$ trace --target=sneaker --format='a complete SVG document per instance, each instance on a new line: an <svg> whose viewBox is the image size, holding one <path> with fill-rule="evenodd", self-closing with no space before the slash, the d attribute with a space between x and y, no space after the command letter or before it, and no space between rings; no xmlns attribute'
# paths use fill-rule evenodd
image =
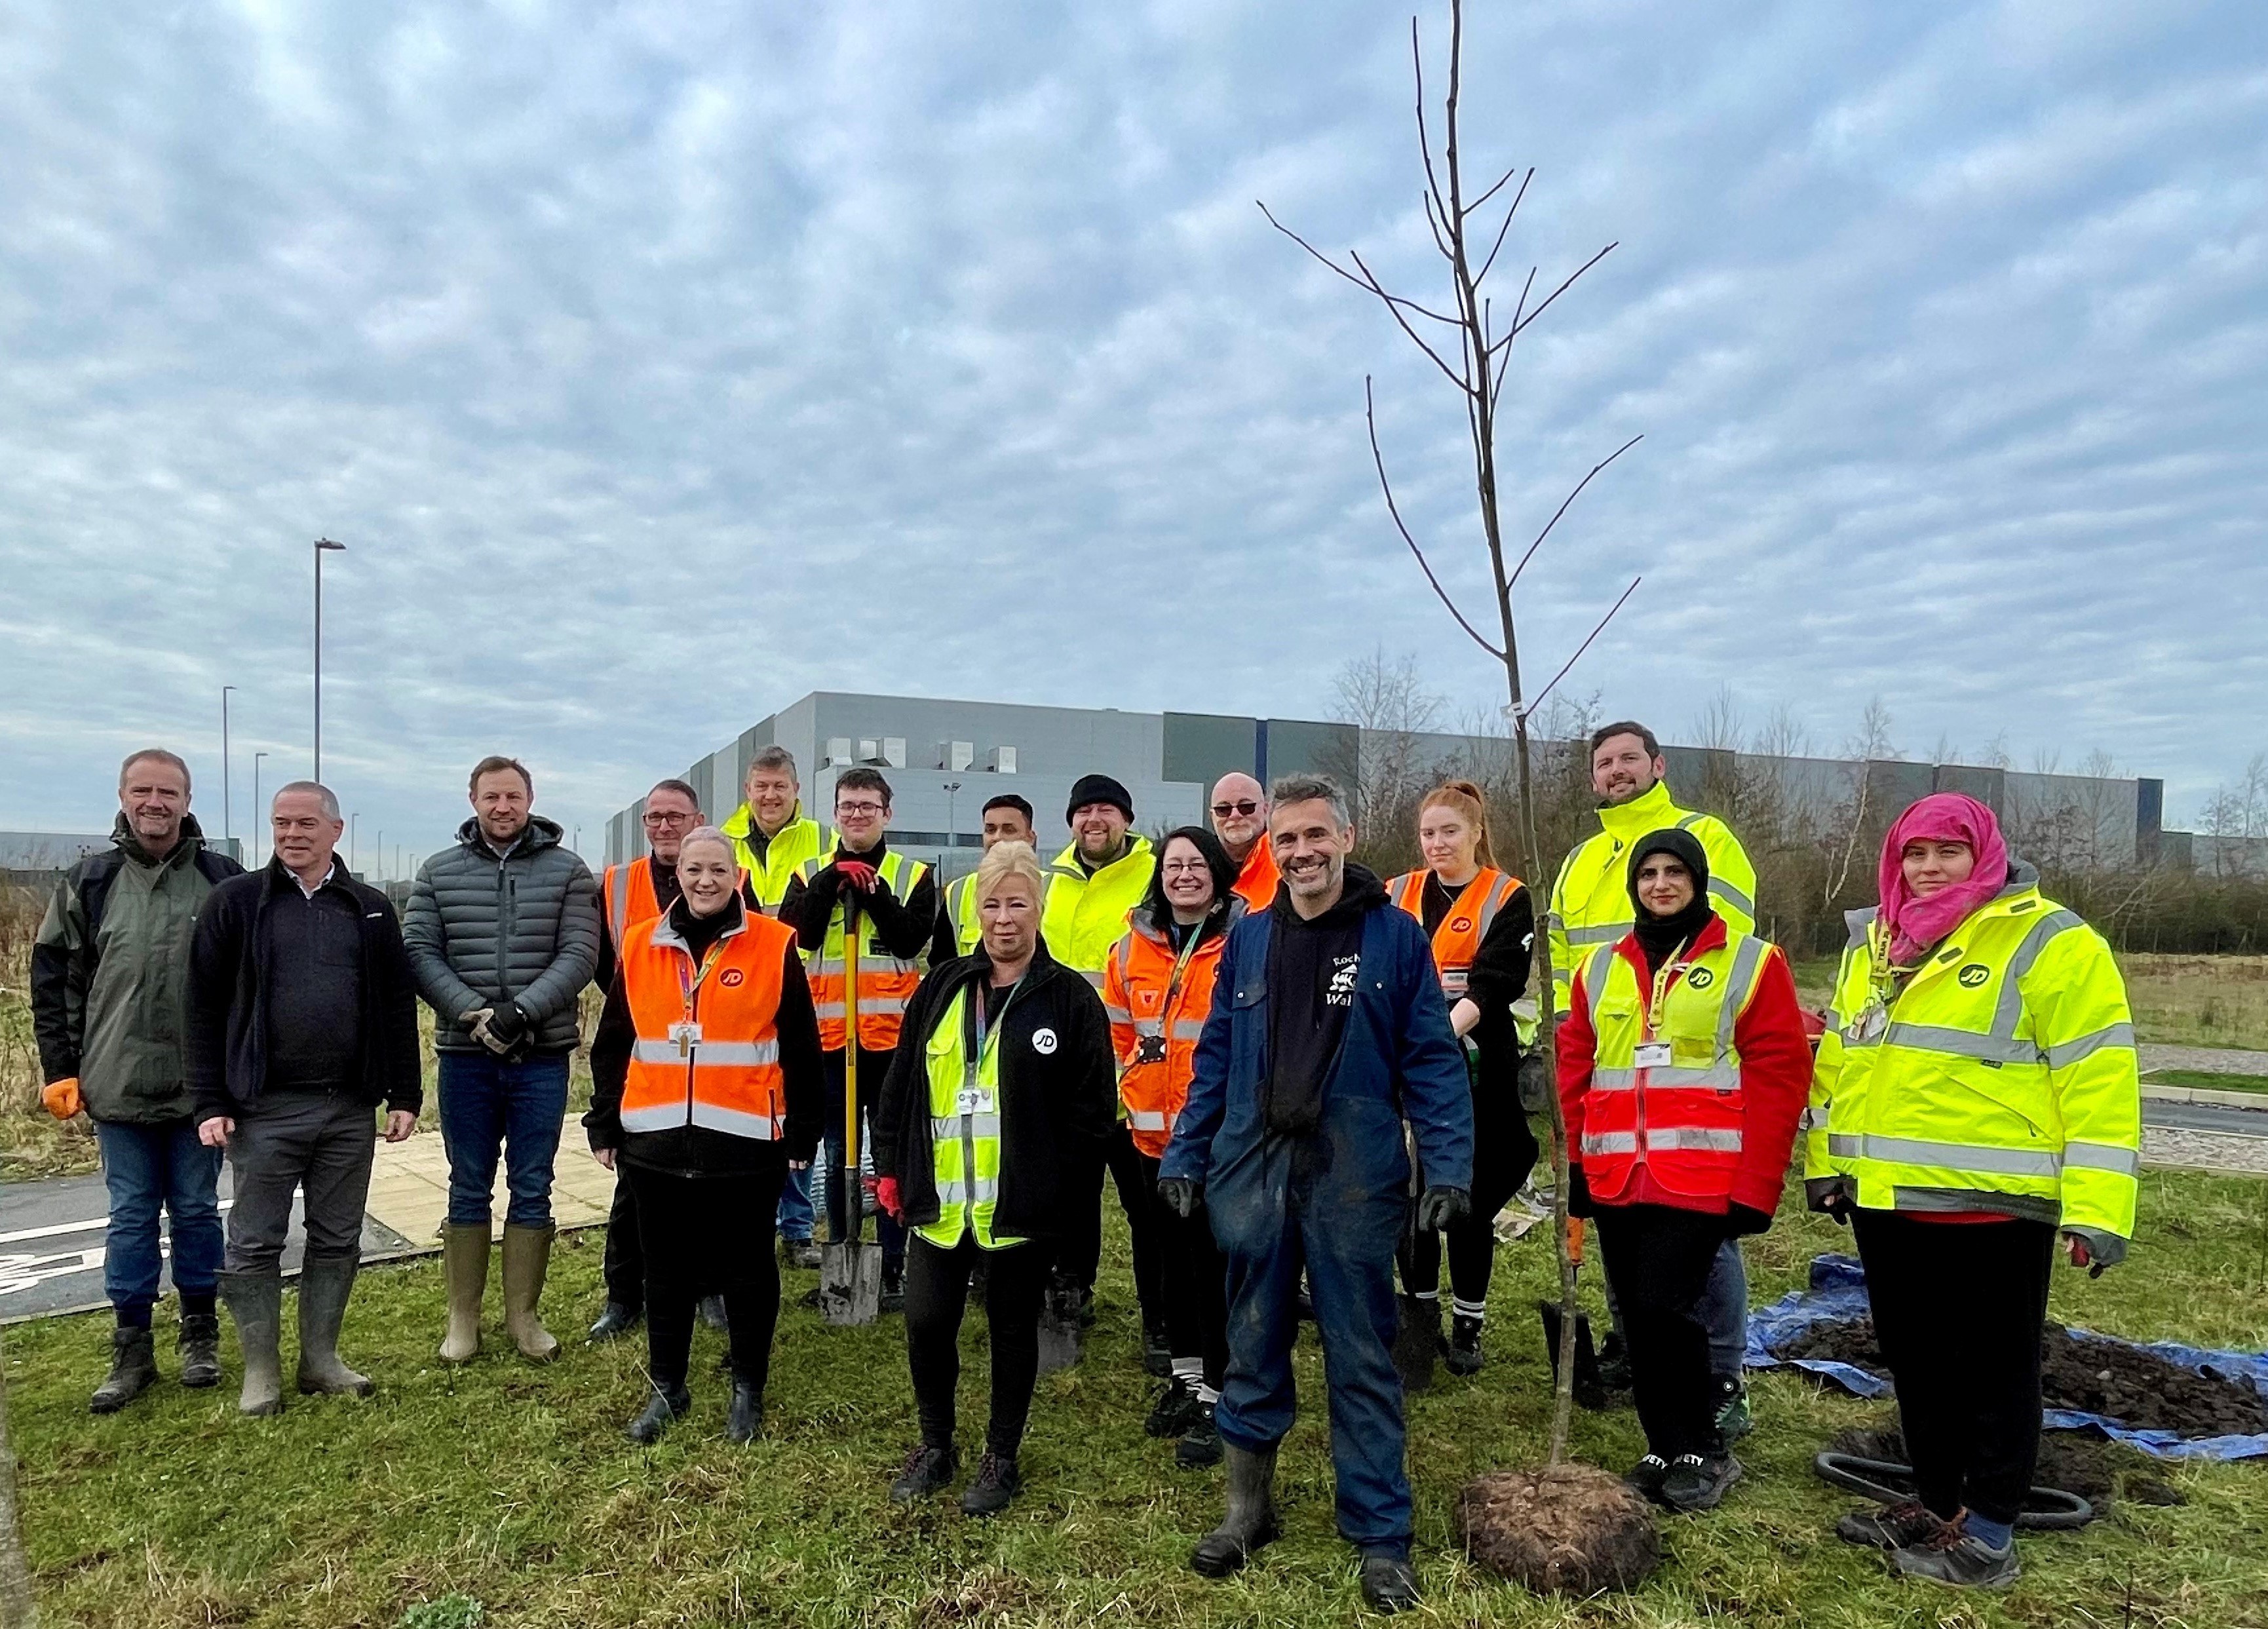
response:
<svg viewBox="0 0 2268 1629"><path fill-rule="evenodd" d="M1998 1589L2011 1586L2021 1574L2012 1544L1996 1552L1970 1534L1958 1522L1941 1523L1936 1530L1916 1544L1893 1551L1891 1559L1895 1570L1903 1576L1923 1579L1959 1588Z"/></svg>
<svg viewBox="0 0 2268 1629"><path fill-rule="evenodd" d="M961 1500L963 1514L975 1518L992 1515L1005 1508L1021 1487L1015 1457L986 1451L978 1470Z"/></svg>
<svg viewBox="0 0 2268 1629"><path fill-rule="evenodd" d="M1451 1334L1444 1349L1444 1362L1450 1372L1462 1377L1479 1373L1484 1361L1481 1347L1483 1320L1459 1314L1453 1317Z"/></svg>
<svg viewBox="0 0 2268 1629"><path fill-rule="evenodd" d="M1745 1381L1740 1377L1719 1378L1715 1382L1719 1404L1715 1418L1716 1426L1726 1444L1749 1434L1753 1429L1753 1412Z"/></svg>
<svg viewBox="0 0 2268 1629"><path fill-rule="evenodd" d="M1222 1463L1224 1449L1215 1425L1213 1405L1199 1402L1199 1415L1181 1437L1175 1448L1175 1464L1185 1470L1204 1470Z"/></svg>
<svg viewBox="0 0 2268 1629"><path fill-rule="evenodd" d="M924 1444L909 1452L898 1478L892 1484L889 1497L895 1505L908 1506L948 1485L957 1471L957 1457L951 1448L940 1448Z"/></svg>
<svg viewBox="0 0 2268 1629"><path fill-rule="evenodd" d="M1146 1435L1160 1438L1176 1438L1192 1427L1203 1408L1194 1386L1184 1378L1175 1376L1159 1396L1144 1424Z"/></svg>
<svg viewBox="0 0 2268 1629"><path fill-rule="evenodd" d="M1712 1456L1683 1455L1672 1463L1663 1483L1660 1501L1669 1507L1683 1513L1696 1513L1717 1507L1727 1490L1743 1476L1742 1464L1727 1452Z"/></svg>
<svg viewBox="0 0 2268 1629"><path fill-rule="evenodd" d="M1411 1563L1406 1555L1397 1551L1364 1550L1359 1558L1359 1583L1364 1599L1372 1610L1382 1615L1393 1615L1418 1606L1421 1598Z"/></svg>
<svg viewBox="0 0 2268 1629"><path fill-rule="evenodd" d="M1936 1533L1946 1523L1919 1501L1910 1500L1891 1507L1867 1508L1847 1513L1837 1522L1836 1534L1842 1540L1859 1546L1891 1551L1916 1546Z"/></svg>
<svg viewBox="0 0 2268 1629"><path fill-rule="evenodd" d="M793 1270L817 1271L821 1262L821 1250L812 1238L805 1237L797 1239L786 1239L782 1242L782 1251L786 1265Z"/></svg>
<svg viewBox="0 0 2268 1629"><path fill-rule="evenodd" d="M1624 1482L1651 1501L1659 1504L1663 1503L1663 1487L1670 1469L1669 1462L1659 1455L1648 1453L1624 1476Z"/></svg>
<svg viewBox="0 0 2268 1629"><path fill-rule="evenodd" d="M877 1310L883 1315L902 1314L904 1304L904 1271L902 1262L894 1264L886 1260L883 1268Z"/></svg>

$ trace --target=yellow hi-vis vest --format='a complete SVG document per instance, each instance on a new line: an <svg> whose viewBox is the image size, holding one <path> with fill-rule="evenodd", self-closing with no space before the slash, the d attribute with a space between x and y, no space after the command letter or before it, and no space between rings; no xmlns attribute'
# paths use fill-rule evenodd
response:
<svg viewBox="0 0 2268 1629"><path fill-rule="evenodd" d="M1025 1242L1021 1238L994 1235L992 1223L998 1203L1001 1163L998 1019L977 1036L972 1016L982 1006L972 1006L971 984L955 994L925 1041L934 1177L940 1207L938 1221L917 1227L918 1235L939 1249L954 1249L971 1228L980 1249L999 1249Z"/></svg>
<svg viewBox="0 0 2268 1629"><path fill-rule="evenodd" d="M1052 861L1041 932L1055 961L1080 973L1093 987L1100 991L1109 952L1128 930L1128 916L1146 893L1157 861L1148 838L1131 835L1126 855L1090 874L1079 863L1076 842Z"/></svg>
<svg viewBox="0 0 2268 1629"><path fill-rule="evenodd" d="M963 955L970 955L981 940L981 924L978 917L975 884L976 873L972 872L946 885L943 909L953 928L957 953Z"/></svg>
<svg viewBox="0 0 2268 1629"><path fill-rule="evenodd" d="M803 863L821 854L827 847L820 823L805 816L799 801L788 822L771 839L760 857L751 840L757 829L751 807L743 802L718 828L733 844L739 863L753 883L758 903L767 915L777 916L789 883Z"/></svg>
<svg viewBox="0 0 2268 1629"><path fill-rule="evenodd" d="M862 913L863 940L859 947L858 977L858 1046L871 1051L888 1050L897 1045L906 1009L922 977L918 960L894 957L879 941L871 915ZM822 1050L841 1050L847 1043L846 968L843 900L838 894L820 952L806 958ZM880 883L904 904L929 867L891 850L885 854L878 873ZM806 859L797 870L807 888L818 871L839 857L840 849Z"/></svg>
<svg viewBox="0 0 2268 1629"><path fill-rule="evenodd" d="M1548 939L1557 1010L1565 1012L1575 969L1597 947L1616 943L1633 925L1633 909L1628 888L1628 856L1632 844L1653 831L1670 828L1688 830L1702 844L1711 871L1708 889L1712 906L1731 929L1755 932L1756 871L1736 837L1713 815L1683 809L1675 804L1665 782L1660 782L1630 803L1597 810L1602 829L1571 851L1561 865L1548 903Z"/></svg>
<svg viewBox="0 0 2268 1629"><path fill-rule="evenodd" d="M1895 994L1885 932L1872 910L1851 914L1852 931L1818 1051L1806 1123L1806 1177L1850 1176L1862 1208L1923 1212L1986 1209L2131 1238L2136 1213L2141 1125L2136 1044L2124 984L2107 943L2074 914L2045 899L2029 882L2012 886L1970 914Z"/></svg>

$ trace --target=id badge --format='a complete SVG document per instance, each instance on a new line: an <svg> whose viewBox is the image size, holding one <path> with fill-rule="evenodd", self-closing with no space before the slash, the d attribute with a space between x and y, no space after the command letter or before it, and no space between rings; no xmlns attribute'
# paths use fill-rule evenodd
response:
<svg viewBox="0 0 2268 1629"><path fill-rule="evenodd" d="M1666 1041L1639 1043L1635 1049L1635 1065L1641 1068L1668 1067L1671 1065L1673 1054L1671 1043Z"/></svg>
<svg viewBox="0 0 2268 1629"><path fill-rule="evenodd" d="M1877 1003L1869 1006L1860 1015L1858 1026L1858 1039L1863 1043L1870 1043L1881 1038L1887 1029L1887 1009L1882 1004Z"/></svg>
<svg viewBox="0 0 2268 1629"><path fill-rule="evenodd" d="M676 1048L680 1057L689 1056L692 1048L699 1043L703 1037L702 1027L698 1022L687 1021L672 1024L667 1030L667 1038Z"/></svg>
<svg viewBox="0 0 2268 1629"><path fill-rule="evenodd" d="M1137 1051L1132 1062L1138 1065L1153 1065L1167 1061L1167 1053L1166 1038L1161 1035L1145 1034L1138 1037Z"/></svg>
<svg viewBox="0 0 2268 1629"><path fill-rule="evenodd" d="M992 1093L981 1087L961 1087L956 1095L956 1112L963 1116L990 1113L993 1109L994 1101Z"/></svg>

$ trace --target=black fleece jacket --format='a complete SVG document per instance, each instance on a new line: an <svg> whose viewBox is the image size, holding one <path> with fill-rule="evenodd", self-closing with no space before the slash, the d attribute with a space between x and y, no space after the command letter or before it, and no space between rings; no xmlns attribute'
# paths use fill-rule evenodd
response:
<svg viewBox="0 0 2268 1629"><path fill-rule="evenodd" d="M934 868L925 868L903 903L879 883L872 893L860 896L860 912L871 922L872 936L892 955L906 961L917 958L932 944L939 905ZM819 868L808 884L799 876L791 881L782 899L778 919L798 931L800 946L806 951L821 950L841 887L841 874L832 862ZM887 852L886 839L866 852L843 852L836 856L880 867Z"/></svg>
<svg viewBox="0 0 2268 1629"><path fill-rule="evenodd" d="M1116 1068L1108 1018L1100 997L1082 977L1056 962L1042 942L1030 968L996 1021L998 1028L1002 1168L994 1226L1001 1235L1037 1239L1064 1234L1073 1206L1098 1203L1093 1182L1080 1179L1098 1168L1116 1112ZM875 1120L876 1175L898 1179L908 1227L936 1222L941 1211L935 1182L927 1058L928 1040L960 992L990 981L992 967L983 946L927 975L909 1007L900 1043L884 1083Z"/></svg>

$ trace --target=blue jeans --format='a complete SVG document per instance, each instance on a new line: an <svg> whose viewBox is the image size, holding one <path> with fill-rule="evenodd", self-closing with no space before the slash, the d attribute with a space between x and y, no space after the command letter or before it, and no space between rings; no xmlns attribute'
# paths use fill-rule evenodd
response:
<svg viewBox="0 0 2268 1629"><path fill-rule="evenodd" d="M193 1121L185 1119L152 1124L96 1123L109 1205L105 1266L105 1293L118 1312L145 1320L159 1293L163 1258L160 1242L160 1210L170 1215L173 1281L179 1293L211 1295L222 1262L223 1237L217 1190L223 1151L201 1145Z"/></svg>
<svg viewBox="0 0 2268 1629"><path fill-rule="evenodd" d="M812 1169L807 1167L801 1170L790 1169L781 1192L777 1213L777 1231L781 1238L796 1242L807 1242L814 1236L815 1212L812 1196Z"/></svg>
<svg viewBox="0 0 2268 1629"><path fill-rule="evenodd" d="M505 1222L512 1227L547 1227L552 1224L550 1193L567 1095L569 1061L565 1054L547 1054L508 1063L488 1054L438 1053L439 1119L451 1172L446 1220L450 1226L487 1226L491 1220L493 1183L501 1150L510 1197Z"/></svg>
<svg viewBox="0 0 2268 1629"><path fill-rule="evenodd" d="M1727 1238L1719 1249L1697 1309L1708 1332L1711 1372L1716 1378L1738 1380L1742 1376L1748 1324L1748 1281L1738 1238Z"/></svg>

